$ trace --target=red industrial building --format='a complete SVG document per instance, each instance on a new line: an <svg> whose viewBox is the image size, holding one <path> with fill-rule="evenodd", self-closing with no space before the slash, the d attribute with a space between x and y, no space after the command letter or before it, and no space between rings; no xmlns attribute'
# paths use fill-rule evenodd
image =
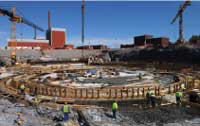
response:
<svg viewBox="0 0 200 126"><path fill-rule="evenodd" d="M149 47L149 46L152 47L165 47L169 46L169 38L165 37L158 37L160 38L155 38L147 39L146 42L146 46Z"/></svg>
<svg viewBox="0 0 200 126"><path fill-rule="evenodd" d="M59 28L51 28L51 29L47 31L46 38L48 41L49 39L49 43L52 48L55 49L60 48L58 49L63 48L64 48L65 43L66 39L66 35L65 37L66 32L65 29Z"/></svg>
<svg viewBox="0 0 200 126"><path fill-rule="evenodd" d="M28 39L18 39L15 41L8 40L8 48L12 48L12 47L16 46L16 48L20 48L37 49L72 49L74 48L73 45L69 44L68 45L64 44L66 43L66 30L62 28L50 28L46 33L46 39L30 39L32 40Z"/></svg>
<svg viewBox="0 0 200 126"><path fill-rule="evenodd" d="M132 44L121 44L121 46L119 47L124 48L138 48L142 49L148 47L166 47L170 45L171 43L169 42L169 38L167 37L162 37L154 38L153 35L145 34L146 35L136 36L134 38L134 43Z"/></svg>
<svg viewBox="0 0 200 126"><path fill-rule="evenodd" d="M14 41L8 40L8 48L11 48L15 46L17 49L50 49L49 40L42 40L26 39L16 39L16 41Z"/></svg>
<svg viewBox="0 0 200 126"><path fill-rule="evenodd" d="M190 41L189 44L195 46L200 46L200 40L192 40L194 41Z"/></svg>
<svg viewBox="0 0 200 126"><path fill-rule="evenodd" d="M152 38L154 37L151 35L144 34L146 35L138 36L134 37L134 41L135 47L164 47L169 46L169 38L165 37Z"/></svg>
<svg viewBox="0 0 200 126"><path fill-rule="evenodd" d="M146 35L139 36L135 36L134 38L134 42L135 46L144 46L146 42L147 39L150 39L154 37L152 35L144 34Z"/></svg>

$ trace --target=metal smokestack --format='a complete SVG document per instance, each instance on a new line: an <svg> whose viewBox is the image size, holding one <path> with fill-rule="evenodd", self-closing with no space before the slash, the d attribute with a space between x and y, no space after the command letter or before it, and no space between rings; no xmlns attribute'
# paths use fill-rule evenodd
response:
<svg viewBox="0 0 200 126"><path fill-rule="evenodd" d="M51 13L52 12L48 11L48 29L52 28L51 27Z"/></svg>
<svg viewBox="0 0 200 126"><path fill-rule="evenodd" d="M84 4L84 0L82 0L82 8L81 6L82 10L82 37L81 37L83 49L82 50L82 58L84 58L84 11L85 7Z"/></svg>

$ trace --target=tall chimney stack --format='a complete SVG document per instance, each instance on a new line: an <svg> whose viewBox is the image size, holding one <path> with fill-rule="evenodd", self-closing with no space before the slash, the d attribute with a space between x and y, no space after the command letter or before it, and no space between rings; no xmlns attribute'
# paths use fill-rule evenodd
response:
<svg viewBox="0 0 200 126"><path fill-rule="evenodd" d="M84 58L84 38L85 40L84 31L84 18L85 14L84 16L85 12L85 2L86 1L82 0L82 7L81 5L82 11L82 37L81 37L83 49L82 50L82 58Z"/></svg>
<svg viewBox="0 0 200 126"><path fill-rule="evenodd" d="M48 12L48 27L49 31L51 27L51 14L49 10Z"/></svg>

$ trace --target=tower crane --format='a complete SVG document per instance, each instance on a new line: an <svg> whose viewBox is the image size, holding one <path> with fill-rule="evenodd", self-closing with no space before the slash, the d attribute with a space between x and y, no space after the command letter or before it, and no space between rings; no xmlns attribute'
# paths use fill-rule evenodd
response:
<svg viewBox="0 0 200 126"><path fill-rule="evenodd" d="M177 41L177 43L183 44L184 43L183 30L183 13L187 6L191 5L191 1L187 0L183 3L185 4L180 5L179 9L176 15L171 22L172 25L177 19L178 17L179 19L179 37Z"/></svg>
<svg viewBox="0 0 200 126"><path fill-rule="evenodd" d="M0 8L0 14L4 16L6 16L4 15L8 16L10 21L12 22L11 27L11 34L10 38L12 42L13 41L15 42L13 46L14 46L14 48L11 52L11 58L13 62L14 65L16 61L16 44L17 46L16 39L16 23L22 23L27 25L33 28L34 28L35 34L34 38L36 39L36 30L44 31L43 29L30 21L21 16L17 15L16 14L16 7L12 7L11 11L4 9Z"/></svg>

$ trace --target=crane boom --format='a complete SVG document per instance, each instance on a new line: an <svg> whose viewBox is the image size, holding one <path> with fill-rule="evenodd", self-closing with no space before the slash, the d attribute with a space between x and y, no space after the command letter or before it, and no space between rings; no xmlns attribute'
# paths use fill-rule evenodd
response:
<svg viewBox="0 0 200 126"><path fill-rule="evenodd" d="M184 1L186 2L182 5L180 5L179 9L176 15L173 19L171 23L172 25L180 15L181 14L183 13L187 6L191 5L191 1Z"/></svg>
<svg viewBox="0 0 200 126"><path fill-rule="evenodd" d="M179 16L181 14L179 13L178 12L171 22L171 24L173 24Z"/></svg>
<svg viewBox="0 0 200 126"><path fill-rule="evenodd" d="M44 29L31 22L23 17L21 17L22 23L23 23L32 27L43 32L44 30Z"/></svg>
<svg viewBox="0 0 200 126"><path fill-rule="evenodd" d="M42 31L43 31L45 30L35 24L28 20L23 17L16 15L12 12L9 11L5 9L0 8L0 14L4 15L8 15L6 16L10 17L10 21L19 23L23 23L35 29Z"/></svg>
<svg viewBox="0 0 200 126"><path fill-rule="evenodd" d="M0 8L0 14L10 16L8 17L13 17L15 15L13 13L7 10L3 9Z"/></svg>

